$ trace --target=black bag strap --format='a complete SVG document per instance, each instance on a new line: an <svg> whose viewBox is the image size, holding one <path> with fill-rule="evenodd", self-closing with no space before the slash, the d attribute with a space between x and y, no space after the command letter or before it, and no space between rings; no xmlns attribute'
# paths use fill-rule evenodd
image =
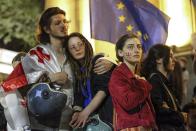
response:
<svg viewBox="0 0 196 131"><path fill-rule="evenodd" d="M150 80L154 75L155 77L155 75L159 77L161 81L161 83L163 86L165 90L168 94L169 95L173 105L174 105L174 110L177 111L177 106L175 102L175 100L172 94L168 88L165 84L160 76L156 73L152 73L150 76Z"/></svg>

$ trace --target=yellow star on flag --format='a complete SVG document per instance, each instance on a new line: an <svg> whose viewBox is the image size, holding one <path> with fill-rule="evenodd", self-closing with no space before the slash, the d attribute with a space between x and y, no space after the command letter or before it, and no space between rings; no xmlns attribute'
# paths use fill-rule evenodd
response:
<svg viewBox="0 0 196 131"><path fill-rule="evenodd" d="M124 23L126 18L124 18L126 17L122 15L117 18L119 18L119 22Z"/></svg>
<svg viewBox="0 0 196 131"><path fill-rule="evenodd" d="M122 9L126 6L121 2L120 2L116 5L118 10L124 10Z"/></svg>
<svg viewBox="0 0 196 131"><path fill-rule="evenodd" d="M127 32L131 32L133 28L133 26L129 25L126 27L127 31Z"/></svg>
<svg viewBox="0 0 196 131"><path fill-rule="evenodd" d="M137 31L136 35L137 34L140 38L142 35L141 31Z"/></svg>

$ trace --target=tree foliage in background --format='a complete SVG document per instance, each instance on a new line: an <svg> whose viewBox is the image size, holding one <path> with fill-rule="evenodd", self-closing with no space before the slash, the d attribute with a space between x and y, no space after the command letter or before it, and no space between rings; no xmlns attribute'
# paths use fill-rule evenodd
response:
<svg viewBox="0 0 196 131"><path fill-rule="evenodd" d="M20 40L25 44L29 44L27 45L31 46L35 45L35 36L34 38L35 31L35 27L39 14L40 16L41 8L41 0L1 0L0 3L1 7L0 8L0 14L1 12L0 19L0 39L2 39L5 45L6 44L10 42L14 39L16 39Z"/></svg>

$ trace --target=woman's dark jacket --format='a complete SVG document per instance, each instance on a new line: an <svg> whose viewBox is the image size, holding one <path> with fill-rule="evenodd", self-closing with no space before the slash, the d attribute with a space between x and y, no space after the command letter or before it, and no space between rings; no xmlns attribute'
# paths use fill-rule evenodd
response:
<svg viewBox="0 0 196 131"><path fill-rule="evenodd" d="M94 72L93 73L93 68L92 69L90 79L91 83L91 87L92 99L95 96L98 91L104 91L106 93L106 97L105 99L96 111L95 113L98 113L101 120L107 123L112 123L113 109L112 102L108 89L108 83L112 72L115 66L115 64L109 71L103 74L99 75ZM77 91L77 88L74 92L74 106L78 106L83 107L84 97L82 94L81 90ZM95 64L95 61L99 58L104 56L101 55L96 55L98 56L95 56L92 62L93 67Z"/></svg>

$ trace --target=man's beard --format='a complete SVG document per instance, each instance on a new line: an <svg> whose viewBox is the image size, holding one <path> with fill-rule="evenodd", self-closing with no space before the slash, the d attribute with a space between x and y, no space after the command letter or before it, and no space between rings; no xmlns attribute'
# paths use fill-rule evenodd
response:
<svg viewBox="0 0 196 131"><path fill-rule="evenodd" d="M54 34L50 34L52 37L57 39L64 40L67 35L63 36L58 36Z"/></svg>

